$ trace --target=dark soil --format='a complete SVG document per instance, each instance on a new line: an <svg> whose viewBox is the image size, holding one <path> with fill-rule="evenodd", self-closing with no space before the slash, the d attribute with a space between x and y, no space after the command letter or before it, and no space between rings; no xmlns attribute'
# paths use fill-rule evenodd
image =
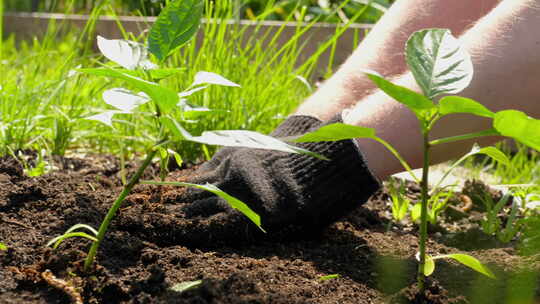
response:
<svg viewBox="0 0 540 304"><path fill-rule="evenodd" d="M314 237L291 241L264 241L248 245L234 245L219 241L205 246L177 243L166 237L177 229L174 221L163 221L167 211L163 206L163 194L183 189L159 189L149 186L138 186L122 208L109 230L100 250L95 268L89 273L82 272L82 264L90 242L84 238L68 239L55 250L44 246L47 242L74 224L83 223L98 227L108 208L121 189L119 164L113 158L101 157L57 160L58 170L40 177L31 178L24 176L22 168L16 160L5 157L0 159L0 241L8 246L8 250L0 251L0 303L387 303L529 303L538 301L538 259L519 257L514 243L503 244L481 232L473 219L481 217L474 209L463 212L458 201L452 208L459 216L442 218L440 226L432 227L428 246L430 254L461 252L469 253L486 263L497 274L498 280L488 279L465 267L450 261L438 260L434 275L428 280L428 293L419 296L415 283L417 241L417 230L412 224L395 224L390 221L388 196L383 192L374 195L368 203ZM180 282L203 280L197 287L181 292L174 288ZM418 188L411 184L408 194L413 198L418 197ZM155 169L148 169L148 179L159 172ZM334 274L339 277L324 280L320 277ZM144 225L157 222L161 225ZM176 171L175 176L184 174Z"/></svg>

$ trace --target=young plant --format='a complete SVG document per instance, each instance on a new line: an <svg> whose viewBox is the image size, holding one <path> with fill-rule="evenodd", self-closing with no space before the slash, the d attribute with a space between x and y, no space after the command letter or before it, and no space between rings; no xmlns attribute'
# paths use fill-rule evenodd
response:
<svg viewBox="0 0 540 304"><path fill-rule="evenodd" d="M116 115L138 115L154 124L158 134L153 146L148 147L145 159L136 172L129 180L109 210L97 231L88 225L78 224L71 227L64 234L53 239L47 244L56 247L64 240L71 237L83 237L91 240L92 244L84 264L85 271L90 268L111 221L127 196L139 181L146 168L151 164L155 156L161 157L162 164L166 164L171 153L167 146L175 140L196 142L211 145L237 146L276 150L293 153L304 153L317 157L321 156L288 144L266 135L249 131L206 131L200 136L193 136L180 125L178 117L198 118L215 113L210 109L189 105L184 99L210 85L219 85L233 87L240 86L216 74L208 72L197 73L193 82L186 90L180 93L160 84L160 80L177 73L177 69L163 69L158 66L165 61L169 55L192 38L198 30L205 1L196 0L170 1L160 15L151 29L148 40L148 47L133 41L119 40L109 40L98 36L98 47L104 56L122 68L90 68L78 70L84 73L124 80L131 87L141 92L134 92L125 88L113 88L102 93L104 101L116 109L104 111L87 118L98 121L114 128L113 119ZM200 185L185 183L173 183L177 185L200 188L212 192L225 200L234 208L240 211L261 229L260 217L244 203L229 195L212 185ZM159 64L153 63L148 56L148 51L159 60ZM181 161L180 156L172 152L177 161ZM138 111L144 106L147 111ZM82 233L81 228L89 231ZM165 174L160 174L163 180Z"/></svg>
<svg viewBox="0 0 540 304"><path fill-rule="evenodd" d="M434 260L442 258L451 258L487 276L494 277L492 273L476 259L468 255L456 254L432 257L426 254L428 211L428 181L431 149L435 146L483 136L504 136L512 138L536 150L540 150L540 121L532 118L522 112L514 110L505 110L494 113L479 103L471 99L450 95L459 93L470 83L473 73L473 67L469 54L460 46L460 42L447 29L425 29L413 33L406 44L406 61L423 94L395 84L385 79L378 74L370 71L366 71L367 76L383 91L397 101L407 106L416 116L420 124L423 141L422 145L423 155L423 167L421 183L421 199L418 281L419 289L425 290L425 277L434 271ZM477 132L432 140L428 137L435 123L441 118L454 113L465 113L492 119L493 124L491 128ZM410 167L397 151L386 142L375 135L375 130L343 124L332 124L297 138L295 142L304 142L325 140L329 141L356 138L360 137L373 139L381 143L391 151L410 172ZM447 95L436 103L436 96Z"/></svg>
<svg viewBox="0 0 540 304"><path fill-rule="evenodd" d="M399 222L403 220L408 213L411 202L404 194L405 188L406 186L404 182L393 179L388 183L390 199L392 203L391 208L393 217L395 221Z"/></svg>

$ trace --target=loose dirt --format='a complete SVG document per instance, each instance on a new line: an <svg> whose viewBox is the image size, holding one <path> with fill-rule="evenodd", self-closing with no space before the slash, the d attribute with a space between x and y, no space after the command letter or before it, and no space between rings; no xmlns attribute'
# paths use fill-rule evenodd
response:
<svg viewBox="0 0 540 304"><path fill-rule="evenodd" d="M117 161L110 157L89 157L82 159L58 159L55 164L59 169L40 177L30 178L24 175L21 165L12 157L0 158L0 241L7 245L8 250L0 251L0 303L359 303L526 303L538 301L538 259L519 257L515 243L502 244L481 232L474 220L482 215L473 208L467 216L455 218L442 218L440 226L432 227L428 246L430 254L461 252L471 254L486 263L497 274L497 280L488 279L465 267L450 261L438 260L434 275L429 278L427 296L418 296L415 285L417 230L413 224L396 224L391 222L388 194L382 191L345 218L319 233L299 240L263 241L251 244L237 244L228 241L235 236L214 237L212 243L185 241L172 234L181 233L176 222L168 220L173 192L185 190L150 186L138 186L122 208L111 226L98 254L96 266L88 273L82 272L82 264L90 241L73 237L54 250L44 246L48 241L76 223L85 223L97 228L121 187L121 172ZM203 280L198 286L183 292L178 290L178 283ZM418 187L411 184L407 193L413 199L418 197ZM147 171L148 180L159 174L155 167ZM176 171L174 176L181 176L184 172Z"/></svg>

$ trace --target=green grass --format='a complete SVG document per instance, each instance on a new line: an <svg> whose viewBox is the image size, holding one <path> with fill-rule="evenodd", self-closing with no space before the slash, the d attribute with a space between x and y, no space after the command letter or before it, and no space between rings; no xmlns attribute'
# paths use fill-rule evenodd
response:
<svg viewBox="0 0 540 304"><path fill-rule="evenodd" d="M67 34L59 35L62 24L51 24L47 34L44 38L18 42L13 36L5 40L3 45L2 72L0 76L0 153L5 154L24 149L45 149L48 154L62 155L67 151L87 151L100 153L131 154L145 150L156 135L152 121L140 117L120 116L113 128L83 119L108 107L101 99L103 90L124 86L122 82L73 72L79 67L97 66L106 61L89 49L84 37L95 40L90 22L83 36L79 31L71 29ZM298 76L310 79L319 52L305 64L296 68L303 44L307 38L306 29L311 26L298 23L296 36L283 46L278 46L277 42L282 29L274 33L258 28L246 38L242 35L247 27L223 23L212 18L204 28L204 39L194 40L181 49L166 62L166 66L186 68L182 72L164 81L168 86L180 92L190 85L196 72L201 71L214 72L240 84L242 88L226 88L215 86L193 95L188 99L189 103L225 111L208 119L184 126L195 136L205 130L230 129L247 129L268 133L311 92ZM203 155L206 148L180 141L175 148L185 159L194 160ZM229 18L232 14L230 7L220 7L215 15ZM324 47L331 47L339 35L335 35Z"/></svg>

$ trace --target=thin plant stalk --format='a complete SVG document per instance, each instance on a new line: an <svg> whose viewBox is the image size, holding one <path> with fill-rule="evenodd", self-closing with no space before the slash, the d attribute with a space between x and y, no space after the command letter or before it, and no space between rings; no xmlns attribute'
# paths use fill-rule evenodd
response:
<svg viewBox="0 0 540 304"><path fill-rule="evenodd" d="M429 174L430 152L429 134L429 130L423 131L423 168L421 184L421 204L420 239L419 246L420 258L418 272L418 283L421 293L423 293L425 289L425 280L424 269L426 258L427 225L427 216L428 194L428 180Z"/></svg>
<svg viewBox="0 0 540 304"><path fill-rule="evenodd" d="M109 210L105 218L102 222L99 228L97 236L97 241L93 242L88 254L85 260L84 265L84 270L87 271L89 270L94 260L96 254L101 242L103 239L110 223L114 217L117 211L121 206L126 197L127 197L133 188L139 181L146 168L150 165L152 160L157 153L157 149L151 149L147 154L146 158L133 176L132 176L127 185L125 185L122 191Z"/></svg>

